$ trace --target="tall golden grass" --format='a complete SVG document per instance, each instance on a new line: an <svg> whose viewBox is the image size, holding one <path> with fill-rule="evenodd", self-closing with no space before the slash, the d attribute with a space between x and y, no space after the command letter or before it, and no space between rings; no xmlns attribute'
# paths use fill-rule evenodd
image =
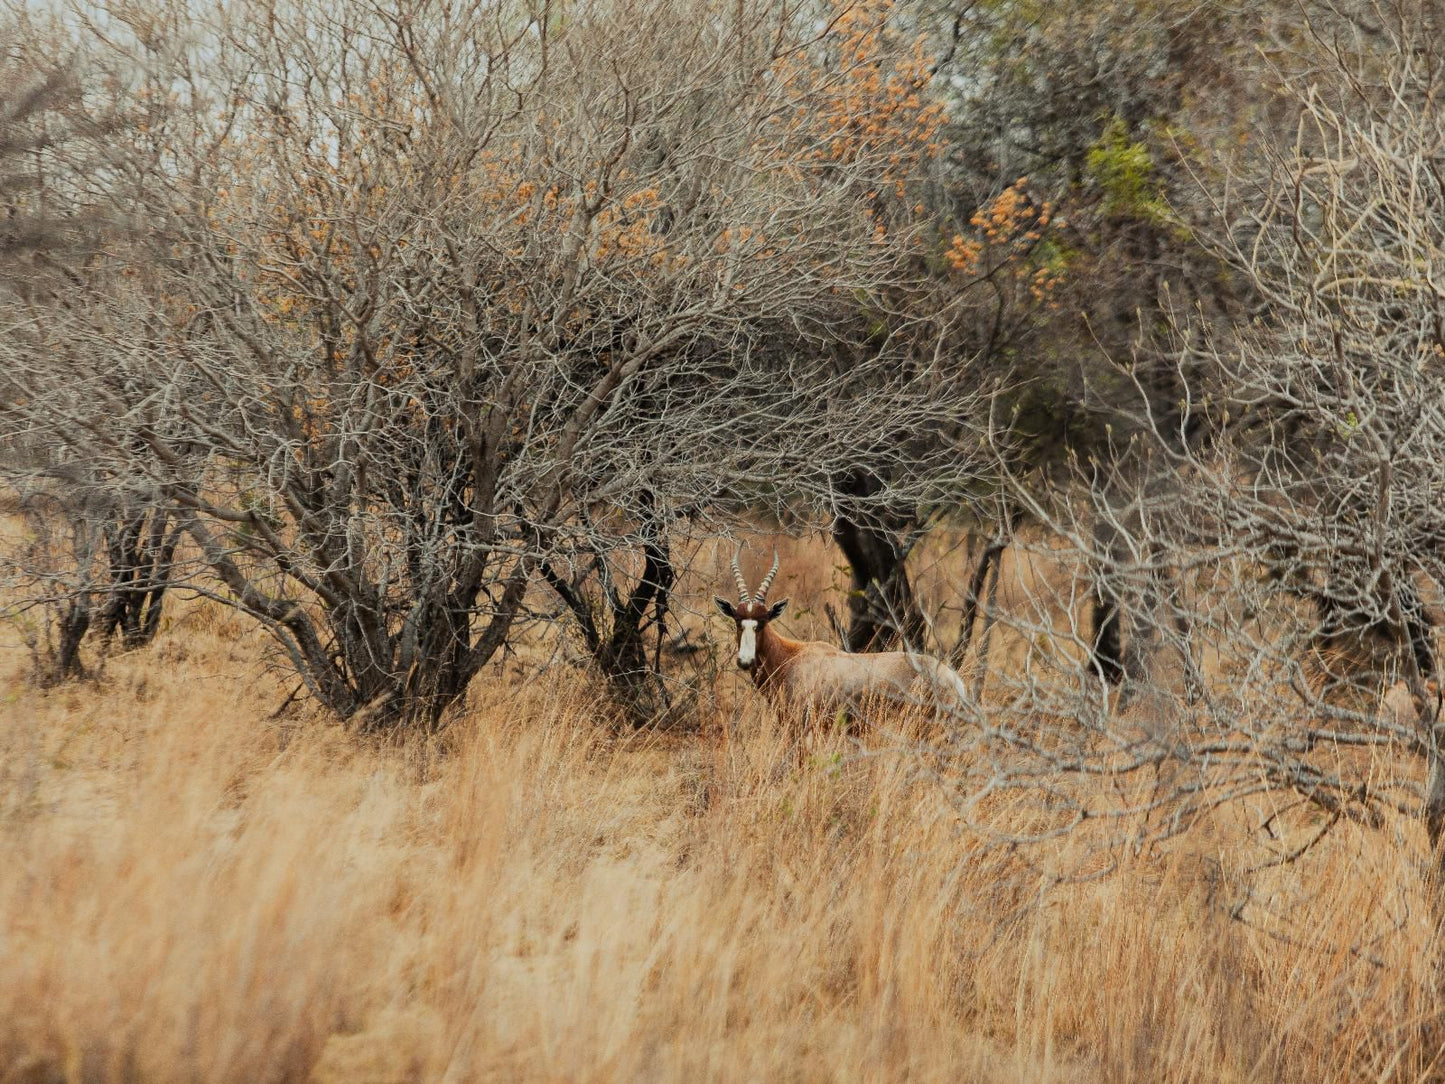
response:
<svg viewBox="0 0 1445 1084"><path fill-rule="evenodd" d="M860 756L845 736L819 736L795 768L790 734L732 674L720 679L739 704L694 733L621 734L596 715L597 692L576 672L534 681L488 675L443 738L386 745L356 739L320 718L267 718L288 690L263 669L260 639L240 620L192 605L149 651L111 659L99 683L41 692L28 686L14 652L0 714L0 1081L1087 1081L1420 1080L1441 1077L1440 955L1420 831L1407 821L1375 831L1343 823L1298 862L1252 875L1251 809L1228 808L1166 848L1114 851L1115 871L1092 882L1059 884L1051 871L1085 863L1083 837L1019 851L972 836L908 752Z"/></svg>

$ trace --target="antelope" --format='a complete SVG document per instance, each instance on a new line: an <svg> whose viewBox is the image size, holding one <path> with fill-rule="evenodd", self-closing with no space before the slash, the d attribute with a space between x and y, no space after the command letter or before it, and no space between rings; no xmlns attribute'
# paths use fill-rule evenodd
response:
<svg viewBox="0 0 1445 1084"><path fill-rule="evenodd" d="M769 606L766 598L780 565L776 549L771 567L752 595L737 561L741 548L731 561L740 601L735 605L720 596L713 599L720 613L736 622L737 666L750 674L756 687L777 707L834 708L862 698L879 696L898 701L940 701L961 706L968 699L964 684L955 671L935 658L909 651L851 654L823 641L797 641L784 637L771 626L788 605L788 597Z"/></svg>

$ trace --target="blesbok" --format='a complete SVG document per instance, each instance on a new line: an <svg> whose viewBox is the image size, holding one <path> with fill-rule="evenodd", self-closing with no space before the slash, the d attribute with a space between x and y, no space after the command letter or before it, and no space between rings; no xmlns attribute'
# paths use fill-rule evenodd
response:
<svg viewBox="0 0 1445 1084"><path fill-rule="evenodd" d="M720 597L714 597L719 611L736 622L737 666L749 672L755 685L777 706L830 709L875 696L903 702L960 706L967 700L966 688L955 670L930 656L904 651L851 654L823 641L796 641L781 635L772 625L788 605L788 598L768 606L767 594L780 566L775 550L773 564L755 592L751 595L735 554L731 564L740 597L737 606Z"/></svg>

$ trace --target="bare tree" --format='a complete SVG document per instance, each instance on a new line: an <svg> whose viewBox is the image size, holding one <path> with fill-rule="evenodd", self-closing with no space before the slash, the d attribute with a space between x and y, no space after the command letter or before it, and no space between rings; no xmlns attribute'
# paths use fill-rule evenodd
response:
<svg viewBox="0 0 1445 1084"><path fill-rule="evenodd" d="M1329 24L1311 25L1318 67L1281 78L1300 103L1298 138L1270 157L1264 185L1253 188L1252 214L1233 214L1228 256L1267 305L1267 313L1222 348L1207 336L1200 344L1229 393L1210 408L1227 423L1220 450L1237 464L1234 485L1212 470L1213 510L1235 549L1253 553L1275 586L1311 601L1314 626L1309 632L1331 701L1347 697L1352 686L1377 695L1381 684L1400 677L1423 708L1413 729L1383 716L1378 726L1393 741L1418 752L1430 768L1425 814L1436 849L1445 839L1445 772L1436 731L1439 712L1438 610L1445 581L1439 496L1445 483L1439 453L1445 430L1440 393L1445 374L1445 161L1439 11L1429 6L1362 9L1350 35Z"/></svg>
<svg viewBox="0 0 1445 1084"><path fill-rule="evenodd" d="M1009 846L1066 832L1097 832L1102 847L1146 846L1184 830L1222 803L1259 811L1254 825L1262 866L1296 861L1343 820L1377 827L1418 815L1438 861L1445 838L1445 767L1440 748L1441 501L1445 371L1445 169L1438 11L1423 5L1351 12L1313 12L1305 43L1269 76L1295 102L1295 125L1262 129L1246 155L1209 163L1217 225L1210 242L1245 294L1262 300L1253 318L1231 324L1198 304L1175 314L1170 335L1182 399L1161 411L1146 369L1118 364L1120 377L1134 386L1132 410L1122 398L1114 445L1054 472L1046 493L1021 474L1005 474L1010 494L1046 532L1015 536L1012 569L1033 561L1032 595L1000 614L985 704L945 757L968 817ZM1120 675L1103 671L1090 596L1112 603ZM989 818L991 795L1027 794L1035 816L1026 827ZM1243 889L1233 917L1275 923ZM1010 465L1007 424L999 423L1000 463Z"/></svg>
<svg viewBox="0 0 1445 1084"><path fill-rule="evenodd" d="M29 329L77 307L85 308L91 284L115 270L103 254L126 244L129 229L103 190L125 158L115 147L118 137L136 134L131 104L109 84L105 73L81 55L59 21L23 7L5 8L2 32L8 44L0 61L0 196L5 218L0 237L0 318L19 345L30 341ZM54 431L39 432L25 424L25 390L11 385L0 398L0 482L11 488L26 532L6 562L8 577L19 588L15 602L42 681L82 676L81 641L97 623L107 641L119 630L124 647L140 646L155 635L178 534L133 485L95 469ZM63 379L64 364L54 358L56 376Z"/></svg>
<svg viewBox="0 0 1445 1084"><path fill-rule="evenodd" d="M763 501L787 502L822 519L908 501L936 503L960 492L978 465L948 441L875 450L875 433L954 431L973 401L959 364L937 360L947 325L916 315L935 280L921 256L939 241L914 220L909 190L937 123L915 47L866 7L814 10L632 2L573 10L421 0L391 12L343 2L320 24L305 5L247 3L209 22L182 5L156 8L111 45L130 50L137 96L172 103L146 125L150 158L135 157L116 189L151 227L149 249L94 290L90 307L18 329L5 348L7 392L24 427L75 448L92 470L140 489L184 532L197 561L186 582L260 619L321 701L344 715L433 722L529 617L528 585L540 580L562 601L603 673L640 718L667 706L640 637L665 623L674 568L669 536L677 516L722 524ZM843 493L835 482L864 461L891 472L886 494Z"/></svg>

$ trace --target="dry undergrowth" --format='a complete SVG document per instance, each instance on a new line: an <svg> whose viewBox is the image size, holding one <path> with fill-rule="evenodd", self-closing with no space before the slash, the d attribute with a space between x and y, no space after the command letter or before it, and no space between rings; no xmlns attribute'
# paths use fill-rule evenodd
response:
<svg viewBox="0 0 1445 1084"><path fill-rule="evenodd" d="M819 739L789 773L787 736L751 701L701 734L621 738L596 720L594 693L574 676L532 684L490 674L445 740L382 749L315 720L264 721L287 690L261 672L259 640L242 623L193 608L150 651L111 660L101 683L40 693L23 684L21 658L11 658L0 741L0 1081L811 1080L1161 1081L1423 1079L1439 1073L1438 968L1417 828L1340 829L1295 864L1249 876L1243 812L1224 812L1167 850L1113 854L1118 870L1099 881L1050 887L1050 870L1068 866L1083 837L1023 855L970 836L934 785L911 781L909 756L857 756L844 739Z"/></svg>

